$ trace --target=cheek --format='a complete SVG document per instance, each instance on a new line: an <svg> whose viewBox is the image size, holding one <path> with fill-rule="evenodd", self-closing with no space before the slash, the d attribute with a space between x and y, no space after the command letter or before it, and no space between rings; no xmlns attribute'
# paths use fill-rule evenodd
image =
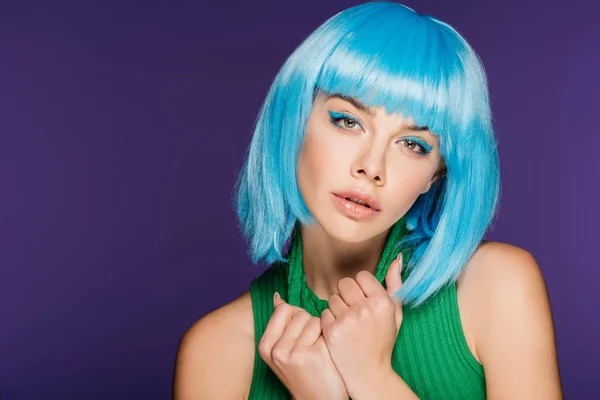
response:
<svg viewBox="0 0 600 400"><path fill-rule="evenodd" d="M301 174L303 180L310 180L312 185L317 186L324 176L332 176L335 165L339 166L342 161L339 155L343 154L336 143L328 137L328 133L314 129L307 131L299 158L299 175ZM325 175L323 171L329 171Z"/></svg>
<svg viewBox="0 0 600 400"><path fill-rule="evenodd" d="M318 138L315 137L314 132L307 132L298 160L297 171L297 177L300 189L305 201L310 202L311 195L320 185L320 171L326 170L327 166L325 165L327 161L326 152L319 142Z"/></svg>
<svg viewBox="0 0 600 400"><path fill-rule="evenodd" d="M403 159L399 161L395 166L390 169L390 175L388 175L388 183L391 187L390 194L396 198L402 199L402 202L414 201L422 192L426 190L435 172L435 168L433 166L433 162L429 164L424 161L410 160Z"/></svg>

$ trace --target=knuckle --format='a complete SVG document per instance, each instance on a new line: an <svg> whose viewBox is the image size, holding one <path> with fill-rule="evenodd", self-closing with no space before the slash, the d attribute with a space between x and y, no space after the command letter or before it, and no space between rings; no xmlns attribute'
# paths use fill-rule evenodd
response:
<svg viewBox="0 0 600 400"><path fill-rule="evenodd" d="M304 349L299 348L295 347L290 351L289 356L289 363L296 366L303 366L307 364L308 364L308 356L309 356L308 352Z"/></svg>
<svg viewBox="0 0 600 400"><path fill-rule="evenodd" d="M291 317L290 322L294 320L302 320L307 319L307 313L305 312L299 311L295 311Z"/></svg>
<svg viewBox="0 0 600 400"><path fill-rule="evenodd" d="M339 325L330 325L327 329L327 336L329 340L334 341L338 340L340 333Z"/></svg>
<svg viewBox="0 0 600 400"><path fill-rule="evenodd" d="M279 314L285 314L290 312L291 310L291 306L287 304L281 304L276 307L275 312L279 312Z"/></svg>
<svg viewBox="0 0 600 400"><path fill-rule="evenodd" d="M311 316L308 312L303 311L301 312L299 311L293 314L290 322L293 321L298 324L305 326L308 321L309 323Z"/></svg>
<svg viewBox="0 0 600 400"><path fill-rule="evenodd" d="M366 319L371 315L371 311L369 307L364 305L362 305L357 307L357 314L359 319Z"/></svg>
<svg viewBox="0 0 600 400"><path fill-rule="evenodd" d="M275 346L272 351L272 358L275 363L280 364L285 364L289 358L290 351L282 346Z"/></svg>
<svg viewBox="0 0 600 400"><path fill-rule="evenodd" d="M389 297L385 296L378 296L373 298L373 300L372 305L374 310L378 312L386 311L390 308L391 304L391 300Z"/></svg>
<svg viewBox="0 0 600 400"><path fill-rule="evenodd" d="M285 304L280 304L275 308L271 317L271 319L277 319L283 317L286 313L286 311Z"/></svg>
<svg viewBox="0 0 600 400"><path fill-rule="evenodd" d="M270 356L271 346L271 344L266 340L262 339L259 343L258 348L259 353L263 358L268 357Z"/></svg>
<svg viewBox="0 0 600 400"><path fill-rule="evenodd" d="M309 322L311 325L311 330L312 330L316 331L318 335L322 334L323 333L323 329L322 325L321 320L317 318L318 319L312 320Z"/></svg>

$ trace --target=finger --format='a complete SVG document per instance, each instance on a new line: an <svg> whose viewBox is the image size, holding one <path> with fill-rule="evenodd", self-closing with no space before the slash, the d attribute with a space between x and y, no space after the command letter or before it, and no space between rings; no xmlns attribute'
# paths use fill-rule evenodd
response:
<svg viewBox="0 0 600 400"><path fill-rule="evenodd" d="M344 301L339 294L335 294L330 297L328 303L330 311L336 319L341 317L345 313L349 307Z"/></svg>
<svg viewBox="0 0 600 400"><path fill-rule="evenodd" d="M331 358L331 354L328 348L324 335L320 335L316 341L314 345L316 347L325 355L327 359L333 362L333 359ZM338 369L334 362L334 366Z"/></svg>
<svg viewBox="0 0 600 400"><path fill-rule="evenodd" d="M281 297L278 292L275 292L274 299L274 304L276 308L279 304L286 304L286 307L291 307L295 312L299 312L302 311L307 312L307 311L300 307L295 306L291 305L288 303L282 298Z"/></svg>
<svg viewBox="0 0 600 400"><path fill-rule="evenodd" d="M321 318L320 316L322 330L325 330L328 325L330 325L335 322L336 319L330 309L325 309L321 314Z"/></svg>
<svg viewBox="0 0 600 400"><path fill-rule="evenodd" d="M355 305L360 303L365 300L365 295L360 287L354 279L348 277L344 278L338 282L338 286L339 294L343 301L349 306Z"/></svg>
<svg viewBox="0 0 600 400"><path fill-rule="evenodd" d="M278 292L275 292L273 297L274 307L277 307L279 304L284 303L286 302L283 300Z"/></svg>
<svg viewBox="0 0 600 400"><path fill-rule="evenodd" d="M260 342L261 351L270 356L272 349L282 335L287 325L295 313L300 312L287 304L279 304L275 309L268 322L265 331L262 336Z"/></svg>
<svg viewBox="0 0 600 400"><path fill-rule="evenodd" d="M403 264L402 259L402 253L399 253L397 258L391 264L385 279L386 285L386 291L395 303L395 319L397 331L398 333L401 326L403 318L402 301L400 297L395 293L401 288L402 284L401 272Z"/></svg>
<svg viewBox="0 0 600 400"><path fill-rule="evenodd" d="M291 319L285 328L283 333L280 338L275 345L283 344L281 345L289 345L291 348L297 340L299 336L303 330L305 326L310 320L312 316L306 312L298 312L293 315Z"/></svg>
<svg viewBox="0 0 600 400"><path fill-rule="evenodd" d="M302 331L298 337L296 344L297 347L307 347L315 344L321 335L322 334L322 330L320 318L316 317L312 317L305 325Z"/></svg>
<svg viewBox="0 0 600 400"><path fill-rule="evenodd" d="M375 277L374 275L367 271L363 270L358 273L355 280L358 285L363 292L365 297L371 297L381 295L385 290L379 281Z"/></svg>
<svg viewBox="0 0 600 400"><path fill-rule="evenodd" d="M399 253L398 257L394 260L390 266L385 278L386 288L386 292L396 301L400 301L396 297L395 299L393 295L399 290L402 285L401 271L402 267L402 253Z"/></svg>

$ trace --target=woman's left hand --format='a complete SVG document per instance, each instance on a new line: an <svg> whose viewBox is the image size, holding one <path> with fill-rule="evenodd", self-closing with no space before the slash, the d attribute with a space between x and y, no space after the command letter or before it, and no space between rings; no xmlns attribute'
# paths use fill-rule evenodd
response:
<svg viewBox="0 0 600 400"><path fill-rule="evenodd" d="M352 397L353 385L377 385L392 370L391 361L392 353L403 319L401 302L392 298L392 294L398 290L402 284L400 273L401 260L395 259L390 266L385 278L386 290L372 274L366 271L359 272L355 279L345 278L338 283L339 294L335 294L329 298L329 309L324 310L321 316L322 332L332 359Z"/></svg>

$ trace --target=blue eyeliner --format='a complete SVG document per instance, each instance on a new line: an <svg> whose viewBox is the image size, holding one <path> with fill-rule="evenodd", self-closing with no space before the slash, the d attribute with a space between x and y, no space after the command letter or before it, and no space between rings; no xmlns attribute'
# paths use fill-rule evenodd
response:
<svg viewBox="0 0 600 400"><path fill-rule="evenodd" d="M407 140L415 143L420 146L424 150L416 153L420 154L425 155L432 151L432 146L431 146L421 139L417 137L405 137L401 139L403 140Z"/></svg>
<svg viewBox="0 0 600 400"><path fill-rule="evenodd" d="M344 127L339 123L340 120L345 119L356 122L361 128L363 128L362 124L354 117L350 114L331 111L328 111L329 114L331 119L332 124L340 128L349 129Z"/></svg>
<svg viewBox="0 0 600 400"><path fill-rule="evenodd" d="M363 128L362 124L354 117L350 114L345 113L341 112L328 111L330 118L332 124L337 127L343 129L350 129L341 125L340 122L343 118L354 122ZM421 147L424 151L415 151L416 154L423 156L427 155L432 150L432 146L427 143L421 139L417 137L405 137L400 140L404 140L413 142Z"/></svg>

